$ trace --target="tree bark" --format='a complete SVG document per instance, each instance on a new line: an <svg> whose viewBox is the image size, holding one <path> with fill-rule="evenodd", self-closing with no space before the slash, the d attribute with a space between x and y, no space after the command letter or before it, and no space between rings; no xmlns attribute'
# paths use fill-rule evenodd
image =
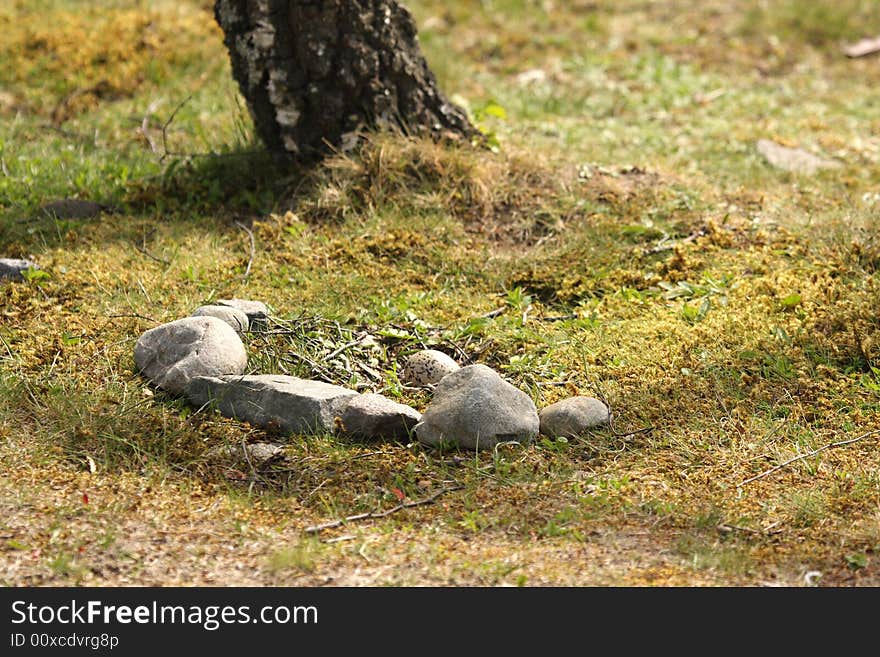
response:
<svg viewBox="0 0 880 657"><path fill-rule="evenodd" d="M289 154L298 159L310 159L334 149L347 149L364 128L394 128L409 134L427 134L437 138L472 139L479 135L462 109L446 100L419 49L416 26L409 12L394 0L215 0L215 17L224 32L233 70L261 138L271 151Z"/></svg>

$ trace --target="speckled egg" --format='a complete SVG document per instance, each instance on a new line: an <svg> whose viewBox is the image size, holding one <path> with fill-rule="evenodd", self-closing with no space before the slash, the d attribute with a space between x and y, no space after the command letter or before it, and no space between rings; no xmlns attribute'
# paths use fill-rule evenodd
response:
<svg viewBox="0 0 880 657"><path fill-rule="evenodd" d="M459 369L459 365L448 355L437 350L427 349L412 354L406 362L401 379L404 383L418 386L436 384L445 376Z"/></svg>

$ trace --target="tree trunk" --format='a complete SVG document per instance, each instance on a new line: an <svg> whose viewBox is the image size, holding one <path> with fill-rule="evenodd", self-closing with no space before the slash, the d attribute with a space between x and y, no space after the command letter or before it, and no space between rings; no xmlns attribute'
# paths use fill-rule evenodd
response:
<svg viewBox="0 0 880 657"><path fill-rule="evenodd" d="M416 28L410 13L394 0L215 0L215 16L225 35L234 75L246 99L258 133L270 151L286 153L300 159L317 157L333 148L348 148L363 128L394 128L409 134L471 139L479 134L462 109L446 100L419 49Z"/></svg>

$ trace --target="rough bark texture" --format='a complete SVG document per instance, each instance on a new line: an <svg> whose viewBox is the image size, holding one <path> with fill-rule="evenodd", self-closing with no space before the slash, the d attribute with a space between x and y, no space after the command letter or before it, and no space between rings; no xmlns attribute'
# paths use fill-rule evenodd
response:
<svg viewBox="0 0 880 657"><path fill-rule="evenodd" d="M224 32L234 74L247 101L258 132L269 149L299 157L314 157L332 148L348 148L362 129L375 127L399 129L411 134L430 134L436 137L473 137L477 135L462 109L446 100L419 49L415 24L409 12L394 0L216 0L215 17Z"/></svg>

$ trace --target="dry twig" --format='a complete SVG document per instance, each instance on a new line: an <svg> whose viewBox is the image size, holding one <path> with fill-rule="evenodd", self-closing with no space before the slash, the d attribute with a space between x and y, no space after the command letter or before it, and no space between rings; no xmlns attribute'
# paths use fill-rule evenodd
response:
<svg viewBox="0 0 880 657"><path fill-rule="evenodd" d="M653 426L647 426L636 430L625 432L618 431L614 423L614 415L611 403L609 401L605 395L600 392L597 394L597 398L607 407L609 412L608 425L611 432L615 437L626 437L643 434L649 434L656 428Z"/></svg>
<svg viewBox="0 0 880 657"><path fill-rule="evenodd" d="M405 509L430 504L446 493L462 489L463 486L458 485L440 489L428 497L409 502L405 502L384 511L376 512L370 512L354 515L305 528L304 532L312 534L340 526L349 522L371 519L383 518Z"/></svg>
<svg viewBox="0 0 880 657"><path fill-rule="evenodd" d="M125 314L111 314L106 316L109 318L135 318L151 322L152 323L157 324L159 321L151 317L135 313L127 313Z"/></svg>
<svg viewBox="0 0 880 657"><path fill-rule="evenodd" d="M150 134L150 118L158 108L162 101L162 99L157 99L149 104L144 115L140 125L139 131L146 141L152 153L158 153L158 149L154 140Z"/></svg>
<svg viewBox="0 0 880 657"><path fill-rule="evenodd" d="M871 431L851 439L830 443L804 454L799 455L784 462L755 476L745 480L736 486L739 488L747 484L763 478L780 470L795 462L814 456L826 450L851 444L857 442L874 435L880 434L880 429Z"/></svg>
<svg viewBox="0 0 880 657"><path fill-rule="evenodd" d="M162 126L162 137L163 153L160 158L160 162L170 155L178 155L174 153L168 150L167 139L167 131L180 109L181 109L192 99L193 95L191 94L176 106L167 120Z"/></svg>
<svg viewBox="0 0 880 657"><path fill-rule="evenodd" d="M131 240L131 243L137 251L138 251L149 258L166 266L170 265L169 261L153 254L149 251L143 246L139 245L135 242Z"/></svg>
<svg viewBox="0 0 880 657"><path fill-rule="evenodd" d="M492 319L497 317L504 313L509 308L505 307L500 307L488 312L478 316L476 319Z"/></svg>
<svg viewBox="0 0 880 657"><path fill-rule="evenodd" d="M255 240L253 232L247 227L239 221L235 221L234 224L246 232L250 241L250 250L248 262L244 273L241 279L246 280L250 274L255 254Z"/></svg>

